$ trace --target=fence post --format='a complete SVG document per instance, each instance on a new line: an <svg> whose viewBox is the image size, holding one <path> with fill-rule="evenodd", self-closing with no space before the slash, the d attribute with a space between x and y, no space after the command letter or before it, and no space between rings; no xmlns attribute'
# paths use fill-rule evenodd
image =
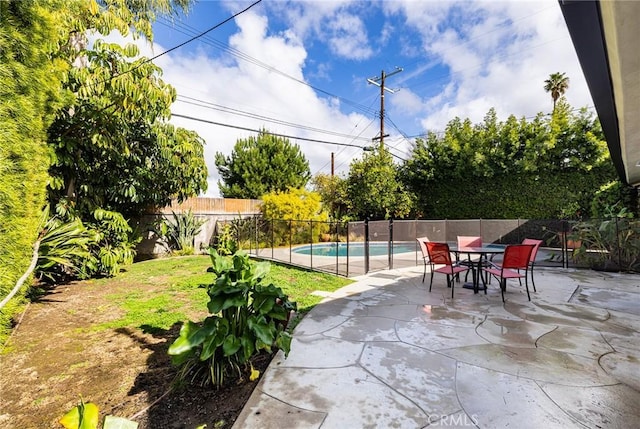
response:
<svg viewBox="0 0 640 429"><path fill-rule="evenodd" d="M346 276L349 277L349 246L350 226L351 222L347 222L346 229Z"/></svg>
<svg viewBox="0 0 640 429"><path fill-rule="evenodd" d="M255 219L254 226L254 233L255 241L256 255L258 255L258 250L259 246L258 239L258 216L256 215L254 219Z"/></svg>
<svg viewBox="0 0 640 429"><path fill-rule="evenodd" d="M310 264L312 270L313 268L313 220L310 220L310 235L309 239L310 243Z"/></svg>
<svg viewBox="0 0 640 429"><path fill-rule="evenodd" d="M388 251L388 265L389 269L393 269L393 219L391 219L390 218L388 227L389 229Z"/></svg>
<svg viewBox="0 0 640 429"><path fill-rule="evenodd" d="M292 220L289 220L289 243L289 261L291 264L292 260Z"/></svg>
<svg viewBox="0 0 640 429"><path fill-rule="evenodd" d="M339 224L336 220L335 225L335 236L336 256L336 275L339 275Z"/></svg>
<svg viewBox="0 0 640 429"><path fill-rule="evenodd" d="M619 272L622 267L621 247L620 238L619 225L619 221L620 217L616 216L616 223L615 221L616 229L616 241L618 257L618 258L617 264Z"/></svg>
<svg viewBox="0 0 640 429"><path fill-rule="evenodd" d="M367 217L364 222L365 235L364 252L364 272L366 275L369 271L369 221L368 217Z"/></svg>
<svg viewBox="0 0 640 429"><path fill-rule="evenodd" d="M564 220L563 219L562 224L561 244L562 254L562 264L563 268L569 268L569 260L568 249L567 236L569 232L568 230L569 226L568 221Z"/></svg>

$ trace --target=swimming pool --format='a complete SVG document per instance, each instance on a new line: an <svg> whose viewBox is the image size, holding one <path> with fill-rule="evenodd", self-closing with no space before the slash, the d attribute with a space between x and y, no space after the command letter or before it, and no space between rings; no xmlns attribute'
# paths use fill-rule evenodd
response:
<svg viewBox="0 0 640 429"><path fill-rule="evenodd" d="M353 257L364 256L364 242L353 242L351 243L321 243L303 246L292 249L293 253L317 256L348 256ZM369 243L369 256L377 256L388 255L388 243ZM416 252L416 245L412 243L400 242L395 242L393 245L393 254Z"/></svg>

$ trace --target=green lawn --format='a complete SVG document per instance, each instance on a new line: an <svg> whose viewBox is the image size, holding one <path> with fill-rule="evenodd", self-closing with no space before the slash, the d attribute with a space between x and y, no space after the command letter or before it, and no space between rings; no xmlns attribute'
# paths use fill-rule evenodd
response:
<svg viewBox="0 0 640 429"><path fill-rule="evenodd" d="M188 320L201 320L206 313L206 306L208 299L205 289L198 285L212 283L215 275L206 271L212 265L209 256L190 256L151 260L133 264L116 277L87 281L94 287L109 291L110 308L102 310L119 314L118 318L90 328L96 330L130 327L140 328L147 332L167 329L176 323ZM298 302L298 313L306 313L315 305L321 301L321 297L310 295L314 291L335 291L353 281L345 278L271 263L270 271L262 284L272 283L282 288L292 301Z"/></svg>

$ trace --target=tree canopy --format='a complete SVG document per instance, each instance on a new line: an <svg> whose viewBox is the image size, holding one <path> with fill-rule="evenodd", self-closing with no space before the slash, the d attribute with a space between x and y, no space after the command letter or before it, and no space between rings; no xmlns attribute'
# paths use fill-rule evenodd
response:
<svg viewBox="0 0 640 429"><path fill-rule="evenodd" d="M332 220L341 220L348 216L348 211L347 203L348 199L347 192L347 180L337 175L331 176L327 174L319 173L312 178L313 189L321 196L321 199Z"/></svg>
<svg viewBox="0 0 640 429"><path fill-rule="evenodd" d="M474 125L468 120L462 121L457 117L447 125L444 135L428 134L425 139L417 139L411 158L403 167L403 180L417 196L417 211L429 218L555 218L589 214L593 192L616 178L599 122L584 108L576 112L562 99L551 117L540 114L530 121L510 116L505 122L499 122L493 109L486 114L484 122Z"/></svg>
<svg viewBox="0 0 640 429"><path fill-rule="evenodd" d="M193 132L175 127L163 121L170 113L169 108L175 97L175 90L159 78L160 68L142 58L134 59L139 52L134 45L121 46L103 43L99 39L85 55L86 66L72 69L65 87L75 95L72 102L59 112L49 131L49 141L54 150L54 161L50 172L52 176L50 197L53 203L68 198L80 213L89 213L97 207L117 211L127 216L140 215L144 209L153 206L164 206L174 198L181 200L206 188L206 168L203 156L203 140Z"/></svg>
<svg viewBox="0 0 640 429"><path fill-rule="evenodd" d="M305 187L311 176L309 164L298 145L291 144L288 139L275 136L264 130L256 137L252 136L246 139L238 139L231 154L227 156L220 152L215 154L215 163L221 178L218 183L221 194L226 198L237 198L258 199L267 193L277 191L285 191L290 188L301 188Z"/></svg>
<svg viewBox="0 0 640 429"><path fill-rule="evenodd" d="M412 197L400 180L398 174L398 168L393 162L391 154L382 146L372 152L366 152L361 160L356 160L351 163L347 181L347 190L348 202L351 214L360 219L379 219L402 218L410 213L412 206Z"/></svg>

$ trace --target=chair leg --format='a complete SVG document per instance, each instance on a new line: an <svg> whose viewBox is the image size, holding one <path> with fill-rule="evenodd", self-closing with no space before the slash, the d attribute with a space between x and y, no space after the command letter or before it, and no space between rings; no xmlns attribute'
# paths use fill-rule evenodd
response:
<svg viewBox="0 0 640 429"><path fill-rule="evenodd" d="M430 283L429 292L431 292L433 279L434 272L433 269L431 270Z"/></svg>
<svg viewBox="0 0 640 429"><path fill-rule="evenodd" d="M532 283L534 291L535 292L537 292L534 279L534 263L532 263L531 266L531 275Z"/></svg>
<svg viewBox="0 0 640 429"><path fill-rule="evenodd" d="M427 266L425 262L424 267L424 269L422 281L424 283L426 275L426 266Z"/></svg>
<svg viewBox="0 0 640 429"><path fill-rule="evenodd" d="M531 300L528 285L528 276L526 271L525 274L525 285L527 293L528 299L530 302Z"/></svg>
<svg viewBox="0 0 640 429"><path fill-rule="evenodd" d="M452 300L454 297L454 289L455 279L455 275L449 276L448 274L447 277L447 283L448 287L450 287L452 291Z"/></svg>
<svg viewBox="0 0 640 429"><path fill-rule="evenodd" d="M504 279L501 279L500 287L502 296L503 303L505 302L504 293L506 289L506 279L502 278Z"/></svg>

